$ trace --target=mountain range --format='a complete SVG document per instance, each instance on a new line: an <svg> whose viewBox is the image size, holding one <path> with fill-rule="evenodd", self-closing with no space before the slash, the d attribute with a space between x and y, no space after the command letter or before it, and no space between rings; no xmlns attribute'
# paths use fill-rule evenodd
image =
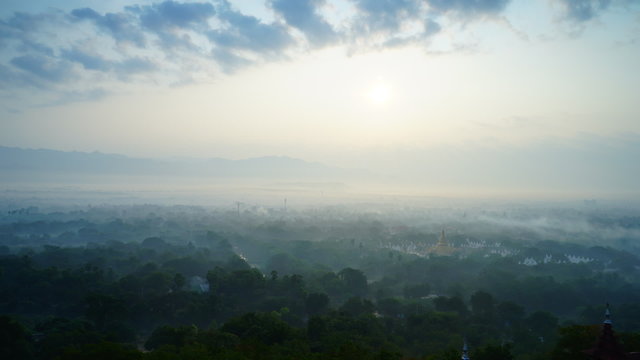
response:
<svg viewBox="0 0 640 360"><path fill-rule="evenodd" d="M168 160L137 158L114 154L107 154L99 152L71 152L43 149L26 149L11 147L0 147L0 172L7 173L98 175L157 176L188 177L264 178L281 179L319 179L336 178L356 175L358 171L336 168L313 162L282 156L270 156L237 160L232 160L219 158L199 159Z"/></svg>

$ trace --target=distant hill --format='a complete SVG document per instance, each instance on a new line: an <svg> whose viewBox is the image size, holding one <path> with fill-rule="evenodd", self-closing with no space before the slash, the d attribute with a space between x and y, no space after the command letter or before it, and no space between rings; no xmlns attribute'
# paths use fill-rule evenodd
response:
<svg viewBox="0 0 640 360"><path fill-rule="evenodd" d="M25 149L9 147L0 147L0 172L6 172L93 175L175 176L182 177L233 177L250 178L257 177L270 179L307 178L333 178L353 175L358 172L331 167L321 164L288 157L272 156L239 160L231 160L218 158L181 160L164 160L133 158L121 155L96 152L89 153L81 152L71 152L43 149Z"/></svg>

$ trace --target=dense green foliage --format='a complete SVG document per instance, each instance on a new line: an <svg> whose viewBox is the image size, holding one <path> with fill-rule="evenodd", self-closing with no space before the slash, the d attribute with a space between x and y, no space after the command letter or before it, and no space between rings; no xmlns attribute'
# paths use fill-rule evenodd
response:
<svg viewBox="0 0 640 360"><path fill-rule="evenodd" d="M465 250L451 256L426 256L405 251L408 243L425 247L435 243L435 234L421 233L415 228L388 230L396 225L357 216L347 221L321 214L264 216L209 212L196 208L138 208L133 207L44 214L11 214L0 227L0 311L1 359L404 359L458 359L464 338L471 346L472 359L579 359L595 340L604 310L604 302L611 302L621 342L628 350L640 350L640 287L637 257L630 251L545 240L504 241L499 254L493 247L464 248L459 235L450 236L452 244ZM575 262L547 261L561 253L572 252L591 260ZM522 260L536 257L541 261L529 266Z"/></svg>

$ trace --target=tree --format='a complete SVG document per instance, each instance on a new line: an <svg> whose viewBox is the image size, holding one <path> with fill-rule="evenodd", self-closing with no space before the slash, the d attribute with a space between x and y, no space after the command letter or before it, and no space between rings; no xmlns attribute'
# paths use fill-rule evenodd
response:
<svg viewBox="0 0 640 360"><path fill-rule="evenodd" d="M345 268L338 273L338 276L342 282L345 290L349 293L355 296L365 296L368 290L367 279L363 272L359 270L351 268Z"/></svg>
<svg viewBox="0 0 640 360"><path fill-rule="evenodd" d="M475 351L471 357L474 360L513 360L514 358L511 352L511 346L508 344L504 345L488 345L484 347L480 348Z"/></svg>
<svg viewBox="0 0 640 360"><path fill-rule="evenodd" d="M27 339L27 334L23 327L14 320L6 316L0 316L0 358L5 359L31 359L32 357L30 345Z"/></svg>
<svg viewBox="0 0 640 360"><path fill-rule="evenodd" d="M319 340L326 332L327 330L327 325L324 319L320 317L315 316L310 318L307 324L307 335L311 341Z"/></svg>
<svg viewBox="0 0 640 360"><path fill-rule="evenodd" d="M373 313L374 309L374 305L368 300L357 297L353 297L349 299L340 307L340 311L353 316L359 316Z"/></svg>
<svg viewBox="0 0 640 360"><path fill-rule="evenodd" d="M427 283L423 283L421 284L413 285L409 285L405 286L404 291L404 296L408 298L421 298L429 295L429 294L431 290L430 285Z"/></svg>
<svg viewBox="0 0 640 360"><path fill-rule="evenodd" d="M399 317L402 313L402 303L398 299L392 298L385 298L387 299L382 299L377 302L377 307L380 312L384 315L388 317Z"/></svg>
<svg viewBox="0 0 640 360"><path fill-rule="evenodd" d="M104 329L107 323L121 320L126 318L127 314L127 311L124 300L107 295L95 294L93 295L89 295L86 299L86 307L85 314L88 319L94 322L94 323L98 329Z"/></svg>
<svg viewBox="0 0 640 360"><path fill-rule="evenodd" d="M526 320L527 324L534 334L541 337L550 337L554 335L554 332L558 324L558 318L552 314L548 312L541 311L537 311L530 315Z"/></svg>
<svg viewBox="0 0 640 360"><path fill-rule="evenodd" d="M153 350L165 345L171 345L179 348L194 342L198 333L198 329L194 326L186 326L178 327L162 326L155 329L144 345L146 349Z"/></svg>
<svg viewBox="0 0 640 360"><path fill-rule="evenodd" d="M181 290L184 286L186 283L186 278L180 273L176 273L173 279L173 288L176 290Z"/></svg>
<svg viewBox="0 0 640 360"><path fill-rule="evenodd" d="M460 315L463 316L468 314L468 310L463 300L459 296L455 296L449 297L441 296L434 299L434 304L437 311L448 312L456 312Z"/></svg>
<svg viewBox="0 0 640 360"><path fill-rule="evenodd" d="M326 294L322 293L312 293L308 294L305 300L305 305L307 313L312 316L320 314L326 311L328 307L329 302L329 298Z"/></svg>
<svg viewBox="0 0 640 360"><path fill-rule="evenodd" d="M472 312L474 315L479 317L483 319L490 319L493 317L494 309L494 305L495 301L492 295L486 292L480 290L471 295L470 301Z"/></svg>
<svg viewBox="0 0 640 360"><path fill-rule="evenodd" d="M583 351L593 346L598 336L601 327L597 325L583 326L585 325L573 325L571 326L563 327L558 330L559 338L555 346L551 352L551 360L583 360L586 358Z"/></svg>
<svg viewBox="0 0 640 360"><path fill-rule="evenodd" d="M525 309L521 306L513 302L509 301L505 301L498 304L496 307L498 318L502 325L516 326L520 324L525 314Z"/></svg>
<svg viewBox="0 0 640 360"><path fill-rule="evenodd" d="M102 342L95 344L88 344L77 347L73 347L66 349L58 359L63 360L83 360L87 359L96 360L138 360L142 359L142 353L130 346L109 342Z"/></svg>
<svg viewBox="0 0 640 360"><path fill-rule="evenodd" d="M221 331L227 332L235 335L243 339L248 339L254 341L258 341L268 345L276 344L280 344L288 340L296 337L296 330L280 319L278 315L271 313L248 313L240 317L233 318L222 326Z"/></svg>

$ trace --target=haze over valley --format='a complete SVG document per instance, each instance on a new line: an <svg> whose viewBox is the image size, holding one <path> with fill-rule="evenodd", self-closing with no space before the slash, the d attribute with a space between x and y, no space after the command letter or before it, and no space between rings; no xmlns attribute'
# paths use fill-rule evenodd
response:
<svg viewBox="0 0 640 360"><path fill-rule="evenodd" d="M640 358L640 75L640 1L634 0L70 0L2 0L0 10L0 359L61 360L221 360L611 360Z"/></svg>

